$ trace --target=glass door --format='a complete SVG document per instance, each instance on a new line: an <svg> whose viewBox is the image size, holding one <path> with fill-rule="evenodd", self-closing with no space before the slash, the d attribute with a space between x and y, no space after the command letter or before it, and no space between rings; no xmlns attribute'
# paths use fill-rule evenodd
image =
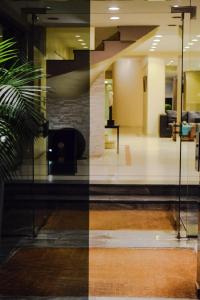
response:
<svg viewBox="0 0 200 300"><path fill-rule="evenodd" d="M198 20L197 15L198 9L196 1L190 1L188 0L185 6L176 7L178 12L179 10L181 17L181 38L182 42L181 49L181 57L179 57L179 70L178 79L179 83L177 112L178 118L180 151L179 164L179 184L178 207L178 238L198 236L198 225L197 202L198 195L199 175L198 161L199 145L198 141L199 137L200 111L200 85L199 44L199 38L197 22Z"/></svg>

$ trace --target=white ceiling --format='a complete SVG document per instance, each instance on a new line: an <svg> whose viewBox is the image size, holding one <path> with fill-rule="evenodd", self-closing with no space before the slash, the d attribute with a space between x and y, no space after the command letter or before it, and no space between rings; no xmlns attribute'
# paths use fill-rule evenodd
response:
<svg viewBox="0 0 200 300"><path fill-rule="evenodd" d="M57 27L53 28L51 27L47 29L47 39L49 42L49 44L57 43L61 44L65 47L67 48L78 49L85 49L82 47L86 46L89 47L90 45L90 39L89 41L90 36L90 32L89 28L85 27L69 28L61 27ZM81 43L85 43L87 45L82 45Z"/></svg>
<svg viewBox="0 0 200 300"><path fill-rule="evenodd" d="M162 36L163 37L159 38L160 42L157 42L156 49L157 52L161 53L165 53L172 52L180 54L181 53L182 45L182 40L180 28L177 25L176 27L160 26L158 29L157 34ZM195 53L200 52L200 27L199 29L199 34L195 34L192 32L187 32L187 34L184 34L184 47L189 46L190 48L185 50L185 53L193 52ZM145 54L147 53L153 44L156 38L157 37L153 36L137 47L136 47L135 51L138 52ZM189 44L187 43L192 43L193 45ZM195 42L192 40L196 40Z"/></svg>
<svg viewBox="0 0 200 300"><path fill-rule="evenodd" d="M149 2L145 0L91 0L90 3L91 7L90 18L91 27L129 26L138 25L158 25L158 33L164 35L157 47L156 51L151 53L151 55L162 55L166 57L166 63L173 59L177 64L177 58L181 50L181 41L179 27L182 21L178 18L173 18L181 15L179 14L171 14L171 7L174 5L189 6L191 4L197 7L197 18L186 23L185 45L198 35L200 35L200 0L171 0L165 1L157 0L153 2ZM86 36L88 31L81 30L82 27L87 25L88 17L88 11L84 7L85 0L57 0L58 8L59 13L55 11L51 11L46 15L39 15L41 23L52 27L61 26L66 29L68 28L67 32L63 32L59 35L59 29L56 34L57 38L67 43L70 39L74 39L69 46L71 47L78 48L77 42L75 38L75 33L84 37L84 41L89 42L89 38ZM200 54L200 36L193 46L192 44L190 49L186 50L185 55L188 65L199 68ZM140 44L129 55L149 55L149 50L152 44L153 37L149 37L149 39ZM53 0L31 1L19 1L7 0L15 4L19 3L22 5L32 5L38 3L41 5L49 4L53 6ZM109 6L117 6L121 9L116 12L109 11ZM119 16L120 20L110 20L110 16ZM58 17L58 20L50 20L47 18L52 17ZM70 24L78 27L75 29L69 29ZM170 25L175 25L174 27L168 26ZM63 6L63 13L61 9ZM70 8L68 10L68 4Z"/></svg>
<svg viewBox="0 0 200 300"><path fill-rule="evenodd" d="M171 8L173 5L190 6L190 0L170 0L166 2L159 1L153 2L148 2L145 0L135 0L129 1L123 0L125 1L91 1L91 25L95 27L134 25L158 25L158 29L157 34L162 35L154 53L149 51L153 43L155 36L149 38L141 44L134 48L129 54L132 55L159 55L165 57L166 64L172 61L171 65L177 65L178 61L178 57L181 53L181 34L180 27L181 23L180 14L171 14ZM192 42L192 39L199 39L193 45L189 45L191 49L186 49L184 53L184 69L200 69L200 0L192 0L191 3L193 6L197 6L197 15L196 19L190 20L189 15L186 16L184 40L184 46L188 46L188 43ZM116 12L109 12L109 6L116 6L120 8L120 10ZM110 16L119 16L120 20L110 20Z"/></svg>
<svg viewBox="0 0 200 300"><path fill-rule="evenodd" d="M176 24L176 25L180 23L179 19L172 18L174 15L171 14L171 6L177 4L182 6L186 6L190 5L190 0L170 0L166 2L159 1L153 2L148 2L145 0L131 0L127 1L125 0L123 1L91 1L91 25L97 27L119 25L163 25ZM192 5L197 6L198 8L198 20L192 22L198 27L197 23L200 24L200 0L192 0ZM117 6L121 9L115 13L109 11L109 6ZM109 17L113 15L120 16L120 20L111 21Z"/></svg>

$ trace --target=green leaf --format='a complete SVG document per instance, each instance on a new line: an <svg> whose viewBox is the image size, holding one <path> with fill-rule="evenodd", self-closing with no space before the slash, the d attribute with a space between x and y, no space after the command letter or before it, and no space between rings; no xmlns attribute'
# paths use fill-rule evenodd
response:
<svg viewBox="0 0 200 300"><path fill-rule="evenodd" d="M35 68L29 63L20 64L19 60L15 60L11 67L7 70L3 64L4 61L16 58L16 51L13 47L15 43L11 40L0 42L0 180L7 180L15 172L22 161L24 150L29 143L33 141L34 138L38 136L39 129L45 120L41 110L41 92L47 89L46 87L34 86L34 82L44 76L41 69Z"/></svg>

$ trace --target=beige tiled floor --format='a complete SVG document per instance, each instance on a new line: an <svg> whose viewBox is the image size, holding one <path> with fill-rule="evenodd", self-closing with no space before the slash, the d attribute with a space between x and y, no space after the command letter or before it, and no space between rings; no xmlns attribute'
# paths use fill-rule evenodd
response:
<svg viewBox="0 0 200 300"><path fill-rule="evenodd" d="M94 158L90 158L90 167L88 171L88 160L83 160L78 162L78 173L74 176L47 176L47 166L45 156L40 158L35 167L35 180L61 180L88 179L88 174L91 183L136 184L178 184L179 180L179 165L180 143L179 139L175 142L170 138L149 137L135 134L130 129L120 128L120 153L116 154L116 149L106 149L103 156ZM195 169L195 142L182 142L182 183L199 184L199 174Z"/></svg>
<svg viewBox="0 0 200 300"><path fill-rule="evenodd" d="M171 138L148 137L134 134L127 129L122 129L120 139L120 152L118 156L115 150L105 150L104 156L91 159L90 170L90 174L91 182L130 183L142 183L157 184L155 183L173 184L178 183L179 177L179 161L180 143L178 139L177 142L173 142ZM199 181L199 175L195 168L195 142L182 142L182 183L192 183L197 184ZM127 145L129 148L129 155L128 160L126 155Z"/></svg>

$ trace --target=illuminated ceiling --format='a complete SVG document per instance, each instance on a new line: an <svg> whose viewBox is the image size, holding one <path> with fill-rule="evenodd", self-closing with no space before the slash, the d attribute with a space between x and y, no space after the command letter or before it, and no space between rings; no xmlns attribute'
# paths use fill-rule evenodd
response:
<svg viewBox="0 0 200 300"><path fill-rule="evenodd" d="M6 3L12 6L19 13L21 8L31 8L35 7L47 9L47 14L38 14L39 19L37 24L49 27L62 27L60 33L57 32L59 39L66 41L70 39L80 32L83 27L88 27L89 24L94 27L108 27L143 25L155 25L160 26L158 33L162 34L163 36L155 51L150 55L160 55L169 54L169 59L171 54L179 55L181 48L181 44L179 28L181 23L179 18L180 14L171 14L171 6L178 5L186 6L190 4L190 0L148 1L146 0L110 0L91 0L90 2L87 0L46 0L25 1L17 0L6 0ZM197 18L189 22L184 46L188 47L188 43L192 43L192 39L196 39L197 35L200 35L200 0L192 0L191 4L197 7ZM128 55L148 55L153 42L153 37L150 37L133 49ZM190 49L186 49L185 56L200 54L200 38L197 38L198 42L190 45ZM77 40L74 39L71 43L71 47L77 48ZM115 6L120 9L116 11L109 11L110 6ZM114 20L109 19L113 16L119 18ZM85 36L84 39L88 43L89 38ZM67 33L61 32L63 27ZM73 29L77 26L77 32ZM71 27L71 29L65 29Z"/></svg>

